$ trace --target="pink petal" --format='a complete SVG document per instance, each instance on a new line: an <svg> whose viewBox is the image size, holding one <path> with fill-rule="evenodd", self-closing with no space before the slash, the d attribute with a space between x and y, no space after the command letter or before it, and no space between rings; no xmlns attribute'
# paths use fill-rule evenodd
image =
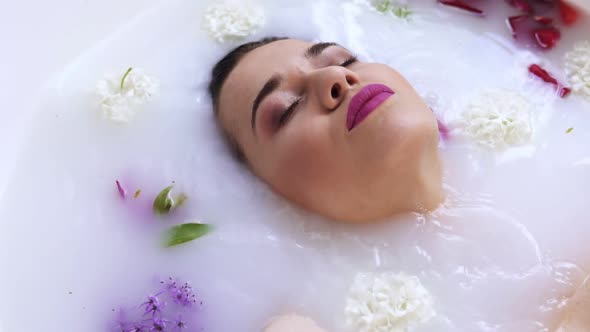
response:
<svg viewBox="0 0 590 332"><path fill-rule="evenodd" d="M447 126L438 119L437 118L437 123L439 132L442 139L444 140L448 140L449 136L449 130Z"/></svg>
<svg viewBox="0 0 590 332"><path fill-rule="evenodd" d="M116 184L119 194L121 198L125 199L126 196L126 192L120 183L119 180L116 180Z"/></svg>

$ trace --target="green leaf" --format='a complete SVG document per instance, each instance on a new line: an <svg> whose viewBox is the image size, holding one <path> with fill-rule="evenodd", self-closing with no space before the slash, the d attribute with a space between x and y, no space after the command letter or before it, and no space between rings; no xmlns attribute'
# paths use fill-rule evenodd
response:
<svg viewBox="0 0 590 332"><path fill-rule="evenodd" d="M129 74L132 70L132 67L129 67L123 76L121 80L120 87L121 90L123 90L125 80Z"/></svg>
<svg viewBox="0 0 590 332"><path fill-rule="evenodd" d="M182 193L174 197L171 196L171 192L173 188L173 185L171 185L162 190L156 197L154 201L153 206L154 213L159 214L165 214L178 207L184 203L188 198L184 193Z"/></svg>
<svg viewBox="0 0 590 332"><path fill-rule="evenodd" d="M410 11L406 5L399 5L398 7L392 10L393 14L398 17L403 19L407 19L413 12L411 10Z"/></svg>
<svg viewBox="0 0 590 332"><path fill-rule="evenodd" d="M381 0L374 4L374 5L377 10L382 13L387 13L385 12L389 11L391 4L390 0Z"/></svg>
<svg viewBox="0 0 590 332"><path fill-rule="evenodd" d="M567 133L571 133L574 129L575 128L571 127L567 129L566 132Z"/></svg>
<svg viewBox="0 0 590 332"><path fill-rule="evenodd" d="M195 223L187 223L175 226L169 229L166 234L164 244L166 247L170 247L174 246L194 240L208 233L212 230L212 226L207 224Z"/></svg>
<svg viewBox="0 0 590 332"><path fill-rule="evenodd" d="M156 197L153 203L153 207L154 213L159 214L164 214L169 212L173 207L174 203L170 195L171 189L172 191L173 186L171 185L162 190Z"/></svg>

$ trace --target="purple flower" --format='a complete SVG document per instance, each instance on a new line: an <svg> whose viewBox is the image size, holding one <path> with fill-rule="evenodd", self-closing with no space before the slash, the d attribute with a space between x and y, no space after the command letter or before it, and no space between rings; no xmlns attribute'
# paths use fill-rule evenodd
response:
<svg viewBox="0 0 590 332"><path fill-rule="evenodd" d="M174 327L174 331L180 331L186 328L186 324L185 321L182 320L182 315L179 315L177 319L175 321L173 327Z"/></svg>
<svg viewBox="0 0 590 332"><path fill-rule="evenodd" d="M148 300L141 305L145 307L144 316L151 313L153 317L154 316L161 313L162 308L164 307L165 303L161 303L158 297L162 292L152 296L148 296Z"/></svg>
<svg viewBox="0 0 590 332"><path fill-rule="evenodd" d="M184 307L190 307L196 302L196 298L191 287L188 282L179 287L170 277L168 284L167 282L166 288L175 303L180 305Z"/></svg>
<svg viewBox="0 0 590 332"><path fill-rule="evenodd" d="M177 287L172 294L172 297L175 302L176 303L181 305L185 307L189 307L193 304L192 303L196 302L195 296L192 292L192 287L187 283L186 283L181 287L179 288Z"/></svg>
<svg viewBox="0 0 590 332"><path fill-rule="evenodd" d="M153 318L152 325L150 331L160 332L161 331L165 331L166 329L166 325L164 320L160 319Z"/></svg>
<svg viewBox="0 0 590 332"><path fill-rule="evenodd" d="M172 278L160 282L160 291L154 294L147 296L141 304L131 307L127 310L123 311L121 310L116 318L116 327L110 331L115 332L158 332L162 331L173 332L187 332L189 325L192 329L200 324L198 320L198 315L195 315L197 309L193 304L197 302L193 289L188 282L184 283Z"/></svg>

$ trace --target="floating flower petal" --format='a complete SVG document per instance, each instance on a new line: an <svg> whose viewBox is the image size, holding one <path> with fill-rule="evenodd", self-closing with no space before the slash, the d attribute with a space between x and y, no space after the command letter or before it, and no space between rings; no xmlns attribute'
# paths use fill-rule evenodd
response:
<svg viewBox="0 0 590 332"><path fill-rule="evenodd" d="M120 182L121 181L116 180L116 184L118 192L121 198L125 199L126 197L126 192L124 188L122 186Z"/></svg>
<svg viewBox="0 0 590 332"><path fill-rule="evenodd" d="M563 22L567 25L573 25L578 19L578 15L579 15L577 11L574 7L570 5L564 0L559 0L559 5L560 15L562 19Z"/></svg>
<svg viewBox="0 0 590 332"><path fill-rule="evenodd" d="M552 75L540 66L536 64L533 64L528 67L530 73L531 73L537 77L541 78L543 81L554 85L555 89L560 97L563 98L570 94L571 90L570 88L566 87L555 79Z"/></svg>
<svg viewBox="0 0 590 332"><path fill-rule="evenodd" d="M459 0L438 0L438 2L444 5L453 7L461 9L475 14L482 15L484 14L483 10L480 9L470 5L467 3L463 1Z"/></svg>

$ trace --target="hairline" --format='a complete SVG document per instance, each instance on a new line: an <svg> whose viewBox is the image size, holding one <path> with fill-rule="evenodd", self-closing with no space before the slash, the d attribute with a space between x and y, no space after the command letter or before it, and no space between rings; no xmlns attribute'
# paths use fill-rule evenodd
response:
<svg viewBox="0 0 590 332"><path fill-rule="evenodd" d="M246 157L243 149L236 138L224 124L221 118L220 106L221 96L228 79L245 57L253 51L259 48L273 43L278 41L292 39L288 37L266 37L256 41L248 42L240 45L230 51L220 60L215 64L214 69L222 61L226 59L231 54L238 51L242 47L246 47L253 44L258 43L260 44L246 50L242 53L237 53L237 59L220 83L219 89L216 96L211 96L213 100L213 112L218 126L221 130L225 140L229 145L237 159L241 162L250 163Z"/></svg>

